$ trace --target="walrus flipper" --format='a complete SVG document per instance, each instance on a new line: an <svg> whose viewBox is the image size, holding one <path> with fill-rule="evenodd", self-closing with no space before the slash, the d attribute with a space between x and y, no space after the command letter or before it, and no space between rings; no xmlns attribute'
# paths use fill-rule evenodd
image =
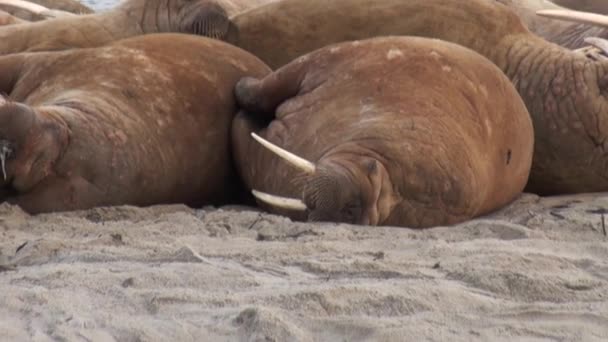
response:
<svg viewBox="0 0 608 342"><path fill-rule="evenodd" d="M250 77L244 77L235 85L235 94L237 102L243 109L250 113L259 115L271 120L275 118L275 111L280 104L286 100L300 93L306 73L305 62L294 64L279 69L260 80Z"/></svg>

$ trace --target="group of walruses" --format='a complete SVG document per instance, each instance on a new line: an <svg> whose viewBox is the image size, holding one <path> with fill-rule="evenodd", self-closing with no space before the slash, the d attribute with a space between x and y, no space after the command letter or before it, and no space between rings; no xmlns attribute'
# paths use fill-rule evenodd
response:
<svg viewBox="0 0 608 342"><path fill-rule="evenodd" d="M241 203L255 198L262 208L294 219L422 228L455 224L503 207L524 191L545 195L608 191L608 63L601 39L585 37L594 46L573 50L553 43L525 21L522 14L539 1L445 0L128 0L106 12L90 13L67 0L37 0L37 5L19 0L0 0L0 85L0 147L0 200L15 204L31 214L125 204L141 206L165 203L206 204ZM551 9L542 15L588 21L584 13ZM560 21L562 30L585 25ZM20 10L31 17L18 17Z"/></svg>

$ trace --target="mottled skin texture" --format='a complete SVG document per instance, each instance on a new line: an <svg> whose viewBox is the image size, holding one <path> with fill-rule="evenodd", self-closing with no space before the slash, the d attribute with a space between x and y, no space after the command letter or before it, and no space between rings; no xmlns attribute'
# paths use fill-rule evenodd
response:
<svg viewBox="0 0 608 342"><path fill-rule="evenodd" d="M27 22L14 16L4 11L0 10L0 26L10 25L24 23Z"/></svg>
<svg viewBox="0 0 608 342"><path fill-rule="evenodd" d="M56 52L24 53L0 57L0 91L9 94L11 101L0 106L0 140L8 141L12 150L6 165L7 180L1 183L6 201L19 205L30 213L90 208L94 206L127 204L146 205L161 203L184 203L195 205L220 202L230 195L230 188L235 182L229 148L230 125L236 111L233 88L240 78L248 75L263 76L270 70L256 58L233 46L214 40L192 35L159 34L136 37L103 47Z"/></svg>
<svg viewBox="0 0 608 342"><path fill-rule="evenodd" d="M568 48L575 49L581 48L589 45L584 42L585 38L590 37L608 38L608 29L600 27L561 20L547 18L536 15L536 11L546 9L565 9L545 0L494 0L503 4L513 10L522 20L526 25L530 31L548 40L549 41Z"/></svg>
<svg viewBox="0 0 608 342"><path fill-rule="evenodd" d="M533 131L528 112L512 84L495 65L472 51L451 43L415 37L386 37L328 46L296 60L259 81L247 78L236 84L235 93L240 105L251 114L239 113L233 124L234 152L240 174L249 187L272 194L303 199L309 209L307 219L315 221L335 221L369 225L383 225L419 227L454 224L488 212L506 204L521 192L528 178L533 150ZM307 176L269 152L248 135L253 130L273 143L315 163L318 170L314 175ZM307 218L293 212L287 214L296 219ZM267 125L262 122L275 116L276 120Z"/></svg>
<svg viewBox="0 0 608 342"><path fill-rule="evenodd" d="M244 13L233 18L240 31L237 44L259 57L274 69L306 53L329 44L348 40L390 35L408 35L438 38L468 47L480 53L495 63L511 80L524 100L532 117L535 129L535 153L528 191L544 194L608 191L608 102L605 96L608 92L608 63L605 59L597 60L550 43L531 33L513 11L494 1L480 0L335 0L328 2L321 0L283 0Z"/></svg>
<svg viewBox="0 0 608 342"><path fill-rule="evenodd" d="M127 0L119 6L108 11L92 14L46 20L25 26L15 27L8 26L0 28L0 55L20 52L53 51L84 47L96 47L118 40L144 34L168 32L189 33L224 39L230 34L231 26L226 12L212 0Z"/></svg>
<svg viewBox="0 0 608 342"><path fill-rule="evenodd" d="M572 9L580 11L592 12L597 13L604 14L608 14L608 1L604 0L553 0L553 3Z"/></svg>

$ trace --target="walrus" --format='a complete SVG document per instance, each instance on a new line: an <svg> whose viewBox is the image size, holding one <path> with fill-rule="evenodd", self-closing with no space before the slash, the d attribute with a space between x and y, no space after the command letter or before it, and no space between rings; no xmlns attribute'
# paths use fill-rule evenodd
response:
<svg viewBox="0 0 608 342"><path fill-rule="evenodd" d="M17 24L25 23L28 21L23 20L12 15L4 11L0 10L0 26L10 25Z"/></svg>
<svg viewBox="0 0 608 342"><path fill-rule="evenodd" d="M475 52L452 43L416 37L381 37L330 45L298 58L261 79L246 76L237 83L234 93L242 110L235 118L232 129L233 149L238 171L246 185L267 209L300 220L342 222L366 225L384 225L420 228L458 223L500 208L520 194L526 184L531 166L534 140L532 123L524 103L509 80L494 64Z"/></svg>
<svg viewBox="0 0 608 342"><path fill-rule="evenodd" d="M0 185L5 201L16 204L31 214L125 204L140 206L165 203L183 203L194 206L219 203L229 200L236 180L230 154L230 126L237 109L233 91L235 83L244 76L262 77L270 71L259 59L233 46L217 40L192 35L167 33L138 36L100 47L51 52L25 53L0 56L0 91L9 95L0 106Z"/></svg>
<svg viewBox="0 0 608 342"><path fill-rule="evenodd" d="M85 15L75 15L36 22L23 26L6 26L0 28L0 55L22 52L55 51L73 48L98 47L118 40L144 34L170 32L195 34L223 40L230 40L235 28L231 23L225 10L213 0L127 0L115 8L106 11Z"/></svg>
<svg viewBox="0 0 608 342"><path fill-rule="evenodd" d="M581 53L557 46L531 33L515 13L496 1L476 0L281 0L242 13L231 18L238 30L238 38L234 44L254 54L275 69L311 51L333 43L390 35L406 35L441 39L467 47L481 54L493 62L509 77L523 99L533 120L536 139L532 170L526 191L544 195L608 191L608 179L607 175L608 156L605 152L608 142L608 60L602 55Z"/></svg>

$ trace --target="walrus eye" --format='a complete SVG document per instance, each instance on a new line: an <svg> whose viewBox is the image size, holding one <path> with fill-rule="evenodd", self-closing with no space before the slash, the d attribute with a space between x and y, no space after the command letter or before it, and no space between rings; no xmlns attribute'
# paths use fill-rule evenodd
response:
<svg viewBox="0 0 608 342"><path fill-rule="evenodd" d="M13 152L13 148L11 142L10 142L6 140L0 140L0 162L2 170L4 180L6 181L7 177L6 168L6 161L11 157Z"/></svg>

